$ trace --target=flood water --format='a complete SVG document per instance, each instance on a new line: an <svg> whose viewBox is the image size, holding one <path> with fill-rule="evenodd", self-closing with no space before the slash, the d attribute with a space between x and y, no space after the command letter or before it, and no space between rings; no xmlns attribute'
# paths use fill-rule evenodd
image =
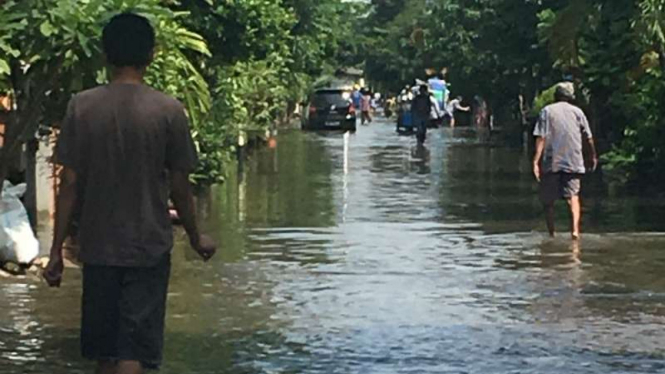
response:
<svg viewBox="0 0 665 374"><path fill-rule="evenodd" d="M573 245L566 234L567 217L564 205L558 208L559 225L564 233L554 241L543 236L544 226L526 154L519 150L479 144L468 131L437 130L430 134L426 150L414 152L414 138L396 136L392 125L379 121L349 137L346 152L343 134L309 134L293 131L280 134L277 148L262 150L245 163L243 173L229 172L229 181L198 204L207 229L221 244L221 254L209 263L203 264L181 243L175 250L168 308L164 373L538 373L665 373L665 236L664 203L655 199L621 196L596 177L586 181L584 229L586 234L579 245ZM92 366L78 357L80 271L68 268L62 289L50 290L35 278L0 279L0 373L91 373Z"/></svg>

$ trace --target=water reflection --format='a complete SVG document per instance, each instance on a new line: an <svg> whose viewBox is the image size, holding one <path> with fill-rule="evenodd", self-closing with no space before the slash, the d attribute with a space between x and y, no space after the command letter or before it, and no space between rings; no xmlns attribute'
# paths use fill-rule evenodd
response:
<svg viewBox="0 0 665 374"><path fill-rule="evenodd" d="M661 275L665 259L665 236L644 231L665 231L657 213L663 204L646 198L622 197L592 180L585 200L587 233L579 243L546 237L528 161L522 152L480 144L473 133L446 129L431 132L426 148L418 148L412 138L395 136L392 125L378 122L354 134L310 134L295 132L280 136L278 147L253 153L241 172L230 171L226 185L208 191L198 204L206 227L222 244L220 256L206 266L197 261L179 232L169 301L165 373L563 373L658 373L664 371L665 281ZM34 279L0 279L0 335L0 373L90 373L90 366L77 355L79 272L69 269L63 289L51 292ZM564 207L558 218L563 222L567 219Z"/></svg>

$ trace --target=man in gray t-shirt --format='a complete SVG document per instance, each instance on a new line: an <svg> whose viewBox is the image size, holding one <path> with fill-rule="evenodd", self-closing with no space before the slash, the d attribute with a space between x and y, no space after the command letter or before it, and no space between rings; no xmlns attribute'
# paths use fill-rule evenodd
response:
<svg viewBox="0 0 665 374"><path fill-rule="evenodd" d="M570 83L562 83L557 85L555 95L556 103L548 106L543 109L534 131L536 139L536 151L533 163L534 175L540 183L540 198L545 207L548 229L551 236L555 234L554 217L554 202L558 199L565 199L570 206L572 218L572 236L575 240L579 238L580 230L581 208L579 196L581 187L580 178L586 171L583 153L583 141L588 142L592 154L593 162L592 171L596 168L597 158L592 135L587 118L582 110L570 103L574 98L574 86Z"/></svg>
<svg viewBox="0 0 665 374"><path fill-rule="evenodd" d="M161 365L166 301L173 242L173 232L168 211L168 198L173 201L193 249L207 262L215 253L216 247L212 239L198 232L189 177L197 162L196 152L183 105L176 100L145 85L142 79L152 60L155 43L155 33L147 18L125 12L113 17L103 31L103 47L113 76L109 84L81 92L71 99L61 129L55 155L56 162L62 166L53 240L49 263L43 274L50 286L59 287L64 271L62 248L73 220L79 222L80 258L82 263L81 352L85 358L97 361L97 373L138 374L147 369L156 369Z"/></svg>

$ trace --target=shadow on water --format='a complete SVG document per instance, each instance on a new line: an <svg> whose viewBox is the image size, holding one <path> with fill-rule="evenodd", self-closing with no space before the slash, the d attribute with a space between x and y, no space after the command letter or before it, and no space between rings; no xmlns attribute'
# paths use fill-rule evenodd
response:
<svg viewBox="0 0 665 374"><path fill-rule="evenodd" d="M230 171L226 185L212 189L198 203L205 227L222 245L220 256L206 266L197 261L178 231L169 299L164 373L527 373L542 374L581 373L660 373L665 371L665 282L661 274L665 259L661 203L646 197L622 197L593 179L585 195L585 237L576 245L563 237L552 240L543 235L544 225L526 155L517 150L487 146L487 139L477 139L472 131L443 129L430 132L425 148L418 148L414 138L395 135L393 124L378 121L352 135L289 132L280 136L277 148L260 150L246 162L244 172ZM71 269L61 289L51 292L33 279L0 279L0 369L0 373L87 373L91 367L77 357L79 272ZM561 227L565 227L566 213L563 205L557 214Z"/></svg>

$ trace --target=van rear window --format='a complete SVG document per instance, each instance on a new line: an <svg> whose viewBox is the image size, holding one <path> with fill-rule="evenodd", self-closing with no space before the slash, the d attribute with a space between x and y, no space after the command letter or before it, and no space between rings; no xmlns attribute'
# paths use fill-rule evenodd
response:
<svg viewBox="0 0 665 374"><path fill-rule="evenodd" d="M313 95L312 100L312 105L319 108L326 107L334 105L338 107L344 107L349 105L349 100L344 98L344 91L326 91L322 92L317 92Z"/></svg>

